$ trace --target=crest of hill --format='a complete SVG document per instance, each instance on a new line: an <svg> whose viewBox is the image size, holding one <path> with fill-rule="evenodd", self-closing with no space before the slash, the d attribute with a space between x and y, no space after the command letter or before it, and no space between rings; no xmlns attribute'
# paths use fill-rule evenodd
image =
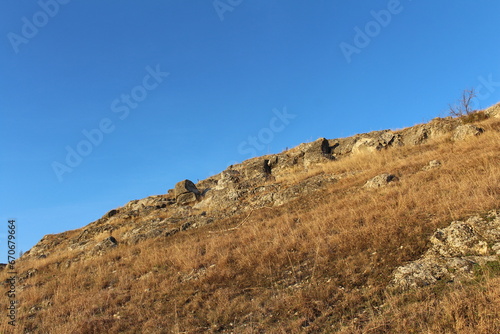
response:
<svg viewBox="0 0 500 334"><path fill-rule="evenodd" d="M333 139L320 138L313 142L305 143L281 153L253 158L229 167L225 171L194 184L188 180L181 181L164 195L157 195L138 200L133 200L122 207L111 210L98 220L80 229L53 235L47 235L23 256L27 258L45 258L54 252L72 250L78 253L77 257L101 254L106 247L114 247L119 244L135 244L146 239L169 236L188 229L200 227L232 216L264 207L273 207L280 206L304 195L321 189L326 185L359 172L354 170L335 175L317 174L313 171L323 164L337 161L350 156L358 156L400 147L410 147L424 144L441 137L448 136L454 141L467 139L481 134L485 130L476 124L464 124L464 119L448 117L434 119L428 123L417 125L396 131L389 130L375 131L345 138ZM487 118L500 118L500 103L480 112Z"/></svg>
<svg viewBox="0 0 500 334"><path fill-rule="evenodd" d="M500 313L500 155L500 104L468 117L438 119L397 131L383 130L337 139L322 138L280 153L246 160L196 184L182 179L164 194L133 201L109 211L101 218L79 229L46 236L17 262L18 327L22 333L418 333L498 333ZM6 292L10 287L10 274L4 269L0 274ZM0 326L0 332L12 332L4 321ZM0 307L7 309L8 298L2 298Z"/></svg>

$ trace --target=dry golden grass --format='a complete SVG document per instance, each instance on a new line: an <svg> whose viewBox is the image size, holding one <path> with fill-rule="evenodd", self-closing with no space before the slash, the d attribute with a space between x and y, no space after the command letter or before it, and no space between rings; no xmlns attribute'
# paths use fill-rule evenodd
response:
<svg viewBox="0 0 500 334"><path fill-rule="evenodd" d="M386 151L354 156L315 167L304 173L292 173L276 182L297 183L318 173L339 174L355 171L360 172L344 178L324 189L279 207L265 208L181 233L169 238L147 240L134 246L120 246L99 257L88 258L66 268L64 264L71 253L40 260L19 262L20 273L35 267L38 273L18 284L26 286L19 292L20 302L17 332L48 333L328 333L500 333L500 277L495 277L468 285L442 285L399 294L385 291L393 270L407 261L416 259L428 248L428 237L436 228L446 226L452 220L500 208L500 121L488 120L481 123L487 130L483 135L463 142L453 142L444 137L420 146L395 148ZM360 188L368 179L384 172L396 173L400 180L387 187L371 191ZM443 167L423 172L421 168L434 159L442 160ZM12 333L4 318L0 326L0 332ZM5 309L6 298L1 298L0 307Z"/></svg>

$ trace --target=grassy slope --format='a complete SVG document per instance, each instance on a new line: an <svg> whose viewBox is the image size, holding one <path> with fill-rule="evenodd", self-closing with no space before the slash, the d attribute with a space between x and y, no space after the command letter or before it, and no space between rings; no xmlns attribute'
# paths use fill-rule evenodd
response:
<svg viewBox="0 0 500 334"><path fill-rule="evenodd" d="M18 328L35 333L203 333L212 332L259 333L319 333L336 331L346 333L489 333L500 332L500 277L493 277L471 285L443 285L402 293L387 293L386 288L394 268L421 255L428 245L428 237L436 228L446 226L455 219L500 208L500 120L492 119L481 123L487 130L483 135L461 142L453 142L446 136L421 146L395 148L386 151L354 156L318 166L307 173L291 173L286 178L275 181L292 184L319 173L339 174L352 171L360 171L322 190L279 207L264 208L167 238L146 241L133 246L121 246L100 257L90 258L66 269L63 264L72 253L17 264L20 272L36 268L38 273L22 282ZM388 187L370 191L360 188L366 180L384 172L392 172L401 180ZM443 167L424 172L420 169L432 159L442 160ZM2 319L0 333L11 330ZM7 298L1 298L0 307L5 310ZM2 281L7 274L0 273Z"/></svg>

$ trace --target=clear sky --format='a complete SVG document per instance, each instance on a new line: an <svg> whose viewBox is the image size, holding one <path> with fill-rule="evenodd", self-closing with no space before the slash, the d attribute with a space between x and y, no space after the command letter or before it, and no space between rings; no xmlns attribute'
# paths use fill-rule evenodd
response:
<svg viewBox="0 0 500 334"><path fill-rule="evenodd" d="M259 155L274 153L320 137L337 138L374 130L403 128L447 114L448 104L455 101L464 89L473 87L479 90L478 107L485 107L500 101L500 40L499 28L500 2L480 0L417 1L265 0L168 1L94 0L3 0L0 6L0 263L6 257L7 219L17 220L17 249L26 251L45 235L81 227L99 218L108 211L132 200L163 193L183 179L200 180L224 170L228 165Z"/></svg>

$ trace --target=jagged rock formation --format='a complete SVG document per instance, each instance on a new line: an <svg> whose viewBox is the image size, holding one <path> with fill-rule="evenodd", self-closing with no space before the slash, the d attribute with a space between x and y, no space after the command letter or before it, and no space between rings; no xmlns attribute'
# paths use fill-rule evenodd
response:
<svg viewBox="0 0 500 334"><path fill-rule="evenodd" d="M490 212L486 217L475 216L463 221L454 221L447 227L436 231L430 239L432 245L428 251L419 259L396 269L393 275L392 288L407 289L421 287L436 283L440 281L451 282L457 280L472 279L479 266L494 263L499 264L500 256L500 212Z"/></svg>

